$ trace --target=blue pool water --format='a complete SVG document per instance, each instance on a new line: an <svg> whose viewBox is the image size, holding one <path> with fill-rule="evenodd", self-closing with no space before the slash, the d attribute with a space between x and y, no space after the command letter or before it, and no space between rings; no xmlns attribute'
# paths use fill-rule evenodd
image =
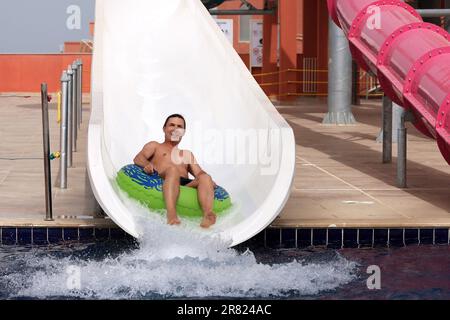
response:
<svg viewBox="0 0 450 320"><path fill-rule="evenodd" d="M33 247L7 246L0 247L0 299L73 299L154 299L177 298L261 298L284 299L450 299L450 246L413 246L401 248L353 249L334 250L317 248L309 250L274 250L262 248L249 248L228 249L226 244L187 230L167 226L162 222L147 226L146 235L139 243L119 241L110 241L91 243L68 243L61 245ZM369 276L366 269L373 264L380 268L380 290L369 290L366 283Z"/></svg>

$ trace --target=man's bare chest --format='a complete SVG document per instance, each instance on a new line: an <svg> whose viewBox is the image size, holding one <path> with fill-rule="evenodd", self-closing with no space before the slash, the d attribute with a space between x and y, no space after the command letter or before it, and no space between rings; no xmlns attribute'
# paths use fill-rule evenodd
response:
<svg viewBox="0 0 450 320"><path fill-rule="evenodd" d="M188 165L182 151L177 149L161 149L156 151L152 159L151 160L155 163L159 163L163 164L164 163L180 165Z"/></svg>

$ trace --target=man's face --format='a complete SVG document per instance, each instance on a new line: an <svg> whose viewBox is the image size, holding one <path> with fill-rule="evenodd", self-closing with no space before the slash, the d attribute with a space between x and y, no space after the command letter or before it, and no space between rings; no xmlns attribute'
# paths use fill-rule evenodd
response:
<svg viewBox="0 0 450 320"><path fill-rule="evenodd" d="M165 139L174 142L180 142L185 132L184 123L183 119L175 117L168 119L166 126L163 129L163 130L165 134Z"/></svg>

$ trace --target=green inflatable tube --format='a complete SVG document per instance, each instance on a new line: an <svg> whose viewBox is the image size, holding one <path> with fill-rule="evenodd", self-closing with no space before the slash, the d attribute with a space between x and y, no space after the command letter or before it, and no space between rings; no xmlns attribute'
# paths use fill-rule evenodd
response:
<svg viewBox="0 0 450 320"><path fill-rule="evenodd" d="M129 197L138 201L150 209L155 210L159 210L166 209L162 191L162 187L163 181L158 174L149 175L145 173L141 167L132 164L124 167L118 172L116 180L118 185ZM197 196L197 189L183 186L180 186L180 192L176 207L178 215L186 217L202 217L203 215ZM214 190L215 196L213 209L214 213L219 214L232 206L231 199L227 191L218 185Z"/></svg>

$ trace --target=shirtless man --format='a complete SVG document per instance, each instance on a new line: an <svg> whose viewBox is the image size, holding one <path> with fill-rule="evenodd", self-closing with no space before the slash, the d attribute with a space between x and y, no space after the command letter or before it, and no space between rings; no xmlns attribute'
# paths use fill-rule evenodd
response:
<svg viewBox="0 0 450 320"><path fill-rule="evenodd" d="M171 225L179 225L180 221L177 215L176 208L176 203L179 195L180 185L197 188L198 192L198 199L203 212L203 218L200 226L204 228L208 228L216 222L216 216L213 212L214 190L215 184L212 179L197 163L194 156L190 151L177 149L186 128L186 123L184 118L178 114L173 114L167 118L164 124L163 129L165 136L165 140L162 144L154 141L148 142L134 159L134 163L143 168L148 175L157 172L163 180L163 195L165 200L167 211L167 223ZM190 172L195 177L194 181L188 178Z"/></svg>

